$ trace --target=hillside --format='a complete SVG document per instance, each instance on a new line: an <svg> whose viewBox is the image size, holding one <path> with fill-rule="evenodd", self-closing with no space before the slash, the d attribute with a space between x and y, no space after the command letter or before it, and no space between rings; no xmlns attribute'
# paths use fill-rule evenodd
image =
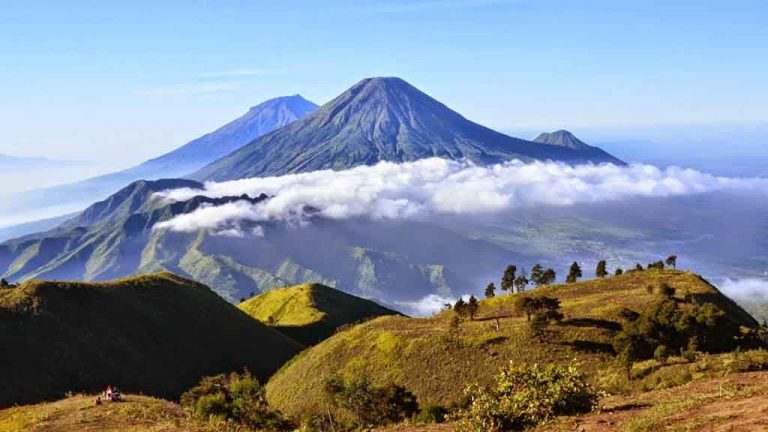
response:
<svg viewBox="0 0 768 432"><path fill-rule="evenodd" d="M261 136L271 132L305 116L317 108L315 104L298 95L270 99L254 106L240 117L220 127L169 152L127 169L71 183L9 195L4 198L15 205L6 210L6 217L12 214L45 213L51 216L78 211L135 181L180 177L194 172L207 164L227 155ZM23 234L35 232L26 229Z"/></svg>
<svg viewBox="0 0 768 432"><path fill-rule="evenodd" d="M599 387L611 389L626 386L624 375L615 363L611 340L623 325L619 313L624 307L639 312L662 300L657 290L665 283L676 288L679 297L686 295L697 301L711 302L726 312L729 320L741 326L753 327L757 324L750 316L706 281L691 273L669 270L652 270L601 279L538 288L532 293L559 298L565 318L560 325L551 325L543 343L529 333L527 319L514 311L515 295L502 295L481 302L477 319L461 323L456 336L451 334L450 323L454 313L450 311L425 319L398 317L383 317L370 321L338 334L302 353L273 376L267 385L268 397L273 405L289 415L304 415L308 412L320 412L323 403L322 384L325 378L337 373L347 377L366 375L375 383L403 385L414 393L422 404L438 403L446 405L457 401L466 385L475 382L488 385L502 366L511 362L540 363L577 361L582 369ZM656 375L650 374L636 384L653 386ZM498 332L495 323L496 316L500 317ZM299 391L303 398L294 398Z"/></svg>
<svg viewBox="0 0 768 432"><path fill-rule="evenodd" d="M111 383L119 385L123 390L166 397L175 397L198 381L201 376L247 368L263 380L301 349L298 344L246 315L222 299L205 286L168 273L160 273L101 283L30 281L15 287L0 289L0 339L4 347L0 363L0 406L60 397L67 391L94 391Z"/></svg>
<svg viewBox="0 0 768 432"><path fill-rule="evenodd" d="M328 169L342 169L362 165L371 165L381 161L403 162L437 156L452 159L468 159L479 164L497 163L513 159L528 161L549 159L571 163L604 162L623 164L620 160L595 147L572 148L542 144L510 137L470 121L400 78L378 77L364 79L337 97L304 118L260 138L189 176L193 179L218 181Z"/></svg>
<svg viewBox="0 0 768 432"><path fill-rule="evenodd" d="M479 241L433 224L415 221L358 220L354 221L337 221L318 218L303 226L295 227L278 222L261 224L261 236L248 235L250 228L246 223L235 236L207 229L188 233L153 229L156 224L211 204L265 201L267 196L209 198L201 196L171 203L152 197L155 192L173 188L199 189L203 185L190 180L168 179L134 182L53 229L0 243L0 276L14 282L35 278L48 279L100 281L141 273L169 271L204 283L231 302L274 288L310 282L322 283L362 297L390 301L412 301L432 293L451 294L452 287L466 286L475 275L493 272L515 254L484 241Z"/></svg>
<svg viewBox="0 0 768 432"><path fill-rule="evenodd" d="M165 400L144 396L128 394L121 403L107 404L100 406L93 405L95 396L79 395L52 402L10 408L0 409L0 432L62 432L85 431L120 432L216 432L227 430L213 425L203 424L190 419L179 405Z"/></svg>
<svg viewBox="0 0 768 432"><path fill-rule="evenodd" d="M331 336L339 327L384 315L399 315L399 313L381 306L369 300L350 295L336 289L320 284L305 284L289 287L273 289L241 303L238 307L249 315L271 326L280 332L306 345L313 345Z"/></svg>

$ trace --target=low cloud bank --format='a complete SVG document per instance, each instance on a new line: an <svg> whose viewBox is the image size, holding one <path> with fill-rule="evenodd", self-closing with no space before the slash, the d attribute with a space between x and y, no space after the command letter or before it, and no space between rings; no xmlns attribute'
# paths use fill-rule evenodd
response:
<svg viewBox="0 0 768 432"><path fill-rule="evenodd" d="M664 197L725 190L768 190L768 179L718 177L692 170L673 167L665 169L639 164L623 167L608 164L571 166L552 162L524 163L517 161L487 167L477 166L471 163L432 158L400 164L384 162L373 166L364 166L342 171L327 170L276 177L256 178L206 184L205 190L177 189L157 193L159 197L169 200L185 200L201 194L212 197L267 194L274 197L262 203L252 204L242 201L211 207L205 207L159 224L155 228L186 232L204 229L226 233L243 222L290 221L302 223L308 219L307 209L313 209L313 213L326 218L341 219L364 216L376 219L418 218L436 214L480 214L538 205L567 205L625 199L629 197Z"/></svg>
<svg viewBox="0 0 768 432"><path fill-rule="evenodd" d="M725 279L720 285L721 290L728 296L738 300L761 301L768 302L768 277L764 278Z"/></svg>

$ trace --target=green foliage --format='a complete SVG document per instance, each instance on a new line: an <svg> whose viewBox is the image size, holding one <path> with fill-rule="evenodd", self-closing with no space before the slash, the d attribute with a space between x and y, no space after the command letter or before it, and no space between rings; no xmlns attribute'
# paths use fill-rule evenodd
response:
<svg viewBox="0 0 768 432"><path fill-rule="evenodd" d="M609 274L607 270L607 264L605 260L600 260L597 265L596 268L596 277L601 278L608 276Z"/></svg>
<svg viewBox="0 0 768 432"><path fill-rule="evenodd" d="M367 377L363 376L347 381L337 376L326 379L324 386L324 391L330 406L337 410L341 410L353 417L354 426L358 428L366 428L395 423L413 417L420 409L415 395L401 386L392 384L380 387L373 386ZM342 426L351 426L343 424L342 416L337 416L335 421L340 422Z"/></svg>
<svg viewBox="0 0 768 432"><path fill-rule="evenodd" d="M664 270L664 262L660 260L652 263L649 263L647 267L649 269Z"/></svg>
<svg viewBox="0 0 768 432"><path fill-rule="evenodd" d="M479 308L479 304L477 299L472 295L471 295L466 305L466 312L470 317L471 320L474 320L475 315L477 312Z"/></svg>
<svg viewBox="0 0 768 432"><path fill-rule="evenodd" d="M529 280L522 274L515 279L514 284L515 290L519 293L524 292L529 282Z"/></svg>
<svg viewBox="0 0 768 432"><path fill-rule="evenodd" d="M573 283L577 281L581 276L582 278L582 271L580 267L577 262L574 261L571 265L569 269L569 272L566 278L566 283Z"/></svg>
<svg viewBox="0 0 768 432"><path fill-rule="evenodd" d="M514 284L516 277L517 267L514 265L509 265L505 270L501 282L501 289L505 291L510 291L514 288Z"/></svg>
<svg viewBox="0 0 768 432"><path fill-rule="evenodd" d="M622 276L620 275L624 274L624 270L620 268L617 268L614 273L615 276Z"/></svg>
<svg viewBox="0 0 768 432"><path fill-rule="evenodd" d="M249 372L245 371L241 374L233 373L228 376L222 374L203 378L198 385L184 393L181 397L181 404L197 418L204 420L213 418L226 421L230 421L254 428L277 431L292 430L292 425L277 412L270 409L267 402L264 390L257 380Z"/></svg>
<svg viewBox="0 0 768 432"><path fill-rule="evenodd" d="M666 258L665 262L668 267L676 268L677 256L675 255L671 255Z"/></svg>
<svg viewBox="0 0 768 432"><path fill-rule="evenodd" d="M494 284L495 283L490 283L486 286L484 294L486 298L491 298L495 296L495 292L496 288Z"/></svg>
<svg viewBox="0 0 768 432"><path fill-rule="evenodd" d="M449 413L448 409L440 405L434 404L428 404L420 409L420 410L414 417L414 421L419 424L426 424L443 423L446 419L446 417Z"/></svg>
<svg viewBox="0 0 768 432"><path fill-rule="evenodd" d="M590 412L597 405L597 394L575 367L552 364L542 367L536 364L529 366L512 363L499 374L495 388L489 389L474 385L465 390L470 397L470 405L456 414L458 430L464 432L499 432L524 429L535 426L556 416Z"/></svg>

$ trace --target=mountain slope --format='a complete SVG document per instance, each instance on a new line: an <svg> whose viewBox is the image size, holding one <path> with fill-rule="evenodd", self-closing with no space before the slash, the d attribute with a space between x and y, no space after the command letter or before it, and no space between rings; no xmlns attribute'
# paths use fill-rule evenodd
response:
<svg viewBox="0 0 768 432"><path fill-rule="evenodd" d="M358 165L370 165L380 161L410 161L434 156L453 159L465 158L481 164L496 163L512 159L550 159L568 162L600 162L623 163L616 158L597 148L574 149L543 145L507 136L472 122L399 78L369 78L361 81L305 118L277 131L262 137L191 175L191 179L216 181L328 169L349 168Z"/></svg>
<svg viewBox="0 0 768 432"><path fill-rule="evenodd" d="M306 345L313 345L330 336L341 326L384 315L399 315L399 313L381 306L369 300L350 295L325 285L313 283L281 288L275 288L241 303L238 307L249 315L271 326L280 332Z"/></svg>
<svg viewBox="0 0 768 432"><path fill-rule="evenodd" d="M302 348L298 344L246 315L222 299L204 285L167 273L161 273L97 284L69 282L30 281L14 288L0 288L0 332L4 353L0 360L0 406L36 401L63 395L67 391L96 391L111 383L119 385L122 390L175 398L202 376L245 368L264 379Z"/></svg>
<svg viewBox="0 0 768 432"><path fill-rule="evenodd" d="M474 277L491 273L514 254L483 241L474 240L433 224L415 221L358 220L342 221L314 218L309 225L293 226L280 222L262 223L255 236L255 226L245 223L228 231L206 230L183 232L154 229L156 224L209 205L253 203L271 199L264 195L255 197L239 196L216 198L196 196L184 201L172 202L152 198L154 192L170 188L199 188L202 184L189 180L137 181L103 201L94 204L79 215L51 230L0 243L0 275L13 282L35 278L77 280L105 280L146 272L168 271L203 282L231 302L274 288L310 282L322 283L362 297L388 301L412 301L429 294L451 295L452 290L475 284Z"/></svg>
<svg viewBox="0 0 768 432"><path fill-rule="evenodd" d="M623 308L641 311L663 300L657 290L665 283L675 287L680 298L686 293L697 301L713 303L726 312L728 319L744 327L755 328L757 324L749 315L707 282L694 274L670 270L650 270L601 279L537 288L531 293L559 298L565 318L561 325L551 325L543 342L530 334L526 318L515 311L514 304L517 295L503 295L481 301L476 320L462 322L456 333L452 333L451 321L454 315L451 311L441 313L431 318L381 317L337 334L304 352L272 377L267 386L270 403L290 416L320 413L325 409L322 380L337 374L345 377L366 376L376 384L400 384L411 390L422 404L438 403L444 405L459 401L465 386L471 383L490 384L501 367L512 362L534 363L569 362L575 359L596 384L609 388L625 376L615 361L611 341L624 322L619 316ZM499 329L496 331L495 317L499 317ZM656 377L651 375L646 378L651 384ZM647 291L649 286L654 289L654 294ZM295 397L301 391L302 398Z"/></svg>
<svg viewBox="0 0 768 432"><path fill-rule="evenodd" d="M227 124L168 153L128 169L68 184L11 195L4 197L10 202L14 202L14 207L7 212L19 213L40 212L47 207L51 216L75 211L84 208L95 200L103 198L132 182L143 179L150 180L165 178L182 177L226 155L257 138L284 126L312 112L318 106L298 95L271 99L253 107L243 116Z"/></svg>

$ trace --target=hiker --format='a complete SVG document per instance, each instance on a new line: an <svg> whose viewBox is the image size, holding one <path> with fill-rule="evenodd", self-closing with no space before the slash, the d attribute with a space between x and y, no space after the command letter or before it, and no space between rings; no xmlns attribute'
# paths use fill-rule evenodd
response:
<svg viewBox="0 0 768 432"><path fill-rule="evenodd" d="M96 400L95 401L95 405L98 406L102 404L101 396L97 396Z"/></svg>
<svg viewBox="0 0 768 432"><path fill-rule="evenodd" d="M121 394L118 388L116 387L114 387L112 391L112 400L113 402L117 402L121 400Z"/></svg>
<svg viewBox="0 0 768 432"><path fill-rule="evenodd" d="M108 386L105 391L105 399L109 401L112 401L113 391L111 385L108 385Z"/></svg>

